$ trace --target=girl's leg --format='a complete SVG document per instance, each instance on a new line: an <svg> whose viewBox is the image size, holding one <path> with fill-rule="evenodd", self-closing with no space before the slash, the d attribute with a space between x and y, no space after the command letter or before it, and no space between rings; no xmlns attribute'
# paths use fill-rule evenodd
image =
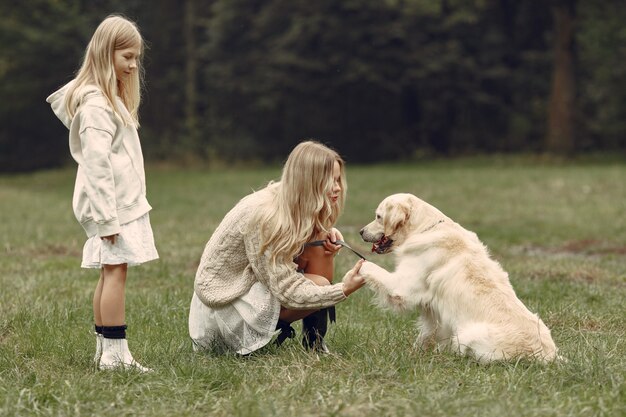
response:
<svg viewBox="0 0 626 417"><path fill-rule="evenodd" d="M95 327L96 343L96 351L94 355L93 362L98 365L102 352L102 319L100 311L100 306L102 290L104 280L103 276L104 272L101 268L100 277L94 292L93 301L93 310Z"/></svg>
<svg viewBox="0 0 626 417"><path fill-rule="evenodd" d="M103 270L103 283L100 298L100 311L103 327L103 352L99 364L100 369L131 368L136 369L142 372L148 372L152 370L145 368L135 361L128 348L126 337L125 310L125 288L127 273L127 264L121 264L119 265L104 265Z"/></svg>
<svg viewBox="0 0 626 417"><path fill-rule="evenodd" d="M96 326L102 326L102 319L100 307L104 278L104 272L102 268L100 272L100 277L95 290L93 298L93 305L94 321Z"/></svg>
<svg viewBox="0 0 626 417"><path fill-rule="evenodd" d="M125 325L125 287L127 272L127 264L121 264L119 265L104 265L103 270L103 283L100 295L100 308L101 322L103 326L121 326Z"/></svg>

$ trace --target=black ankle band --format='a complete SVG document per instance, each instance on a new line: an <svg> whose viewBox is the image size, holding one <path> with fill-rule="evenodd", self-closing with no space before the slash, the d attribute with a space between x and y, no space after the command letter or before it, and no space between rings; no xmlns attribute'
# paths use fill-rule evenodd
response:
<svg viewBox="0 0 626 417"><path fill-rule="evenodd" d="M95 328L95 332L100 335L102 334L102 330L103 326L101 326L95 325L94 328Z"/></svg>
<svg viewBox="0 0 626 417"><path fill-rule="evenodd" d="M123 325L121 326L102 326L102 334L104 338L113 339L126 339L126 333L127 325Z"/></svg>

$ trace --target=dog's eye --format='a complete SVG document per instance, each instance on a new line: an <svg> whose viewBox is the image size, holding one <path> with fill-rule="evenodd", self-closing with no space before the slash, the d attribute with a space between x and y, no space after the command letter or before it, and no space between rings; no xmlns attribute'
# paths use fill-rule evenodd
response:
<svg viewBox="0 0 626 417"><path fill-rule="evenodd" d="M382 220L382 216L377 214L376 217L377 220Z"/></svg>

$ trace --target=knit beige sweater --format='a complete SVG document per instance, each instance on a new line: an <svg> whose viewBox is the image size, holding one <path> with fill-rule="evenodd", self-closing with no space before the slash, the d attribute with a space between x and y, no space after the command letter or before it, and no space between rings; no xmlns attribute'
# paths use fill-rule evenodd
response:
<svg viewBox="0 0 626 417"><path fill-rule="evenodd" d="M255 282L260 280L279 301L282 306L291 309L311 309L327 307L338 303L346 298L342 283L328 286L318 286L296 271L297 266L293 261L286 264L277 263L273 265L267 253L259 255L260 241L260 225L251 225L250 223L260 204L270 196L271 191L266 188L244 198L228 213L212 235L205 248L195 278L195 292L201 301L209 307L218 307L226 305L247 292Z"/></svg>

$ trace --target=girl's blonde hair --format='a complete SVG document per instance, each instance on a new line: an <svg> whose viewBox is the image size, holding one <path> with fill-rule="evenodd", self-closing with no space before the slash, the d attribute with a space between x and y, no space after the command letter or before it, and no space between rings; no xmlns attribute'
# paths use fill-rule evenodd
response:
<svg viewBox="0 0 626 417"><path fill-rule="evenodd" d="M316 141L305 141L296 146L290 154L283 168L280 182L268 185L271 191L270 197L260 208L256 221L262 225L261 238L261 253L269 249L272 262L293 260L302 250L304 244L312 239L316 234L330 231L343 210L347 189L344 162L337 152ZM339 183L341 190L337 202L333 203L329 196L334 184L333 172L335 161L339 164L340 170Z"/></svg>
<svg viewBox="0 0 626 417"><path fill-rule="evenodd" d="M81 99L80 90L87 85L95 85L101 90L113 111L126 125L131 124L139 126L138 110L141 98L141 88L143 77L143 70L140 59L143 55L144 43L138 28L135 23L121 16L111 15L102 21L95 31L87 47L82 64L73 84L68 90L65 103L68 114L73 117ZM114 51L133 47L138 47L140 53L137 59L137 68L127 80L123 82L117 80L114 67ZM119 95L130 116L130 120L119 108L117 101Z"/></svg>

